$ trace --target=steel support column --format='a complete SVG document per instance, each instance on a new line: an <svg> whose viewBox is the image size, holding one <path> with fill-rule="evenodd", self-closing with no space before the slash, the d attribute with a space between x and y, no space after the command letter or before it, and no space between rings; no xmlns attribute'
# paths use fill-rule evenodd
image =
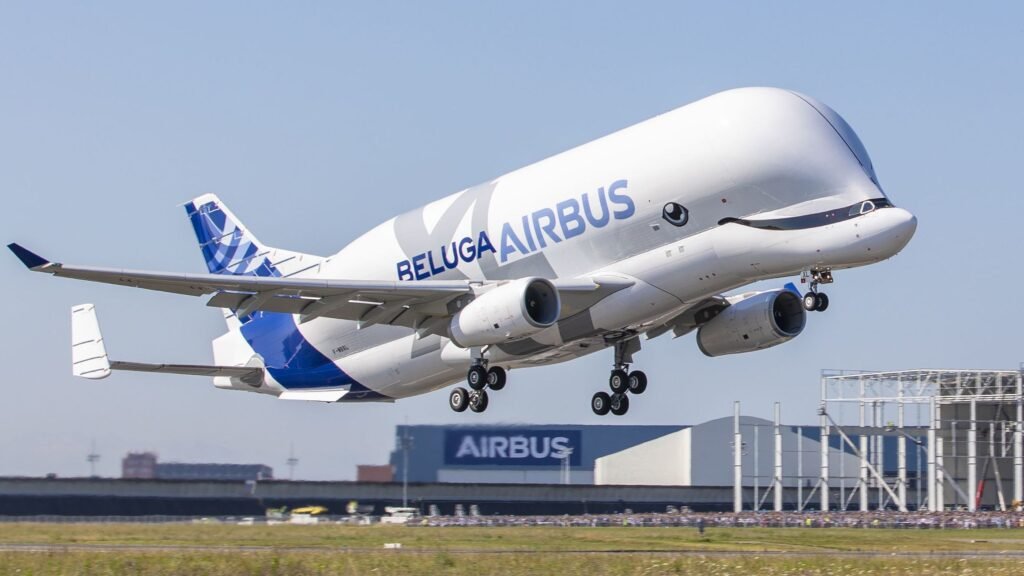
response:
<svg viewBox="0 0 1024 576"><path fill-rule="evenodd" d="M859 422L862 432L859 438L859 478L858 483L859 511L864 512L869 511L869 499L868 446L869 438L866 432L865 404L862 398L860 406ZM864 393L864 385L861 381L861 396L863 399Z"/></svg>
<svg viewBox="0 0 1024 576"><path fill-rule="evenodd" d="M885 487L884 451L883 436L878 432L884 425L883 421L884 413L883 405L879 402L875 401L872 408L875 452L874 457L874 466L881 478L877 487L877 509L882 511L885 507L886 492Z"/></svg>
<svg viewBox="0 0 1024 576"><path fill-rule="evenodd" d="M977 407L976 396L972 396L970 400L970 420L968 434L968 457L967 455L968 475L967 481L968 487L967 491L968 498L967 507L969 512L974 512L977 508L977 500L976 496L978 487L977 474Z"/></svg>
<svg viewBox="0 0 1024 576"><path fill-rule="evenodd" d="M944 463L944 437L938 436L936 440L936 495L938 510L941 511L945 509L945 500L944 502L946 474Z"/></svg>
<svg viewBox="0 0 1024 576"><path fill-rule="evenodd" d="M937 443L937 410L935 398L933 396L930 400L930 418L929 427L927 433L927 466L928 470L927 489L928 510L934 512L939 511L937 492L937 482L938 478L936 465Z"/></svg>
<svg viewBox="0 0 1024 576"><path fill-rule="evenodd" d="M1013 456L1014 478L1014 500L1018 502L1024 501L1024 434L1021 429L1024 424L1024 371L1017 375L1015 395L1016 413L1016 420L1013 426Z"/></svg>
<svg viewBox="0 0 1024 576"><path fill-rule="evenodd" d="M781 426L781 407L779 402L774 403L774 449L775 453L774 462L774 483L773 487L774 507L774 511L779 512L783 511L783 484L782 480L783 470L783 456Z"/></svg>
<svg viewBox="0 0 1024 576"><path fill-rule="evenodd" d="M733 496L734 502L733 504L734 512L742 512L742 494L743 490L742 481L742 438L740 426L740 401L734 402L734 437L733 441L734 459L734 487Z"/></svg>
<svg viewBox="0 0 1024 576"><path fill-rule="evenodd" d="M829 511L829 426L825 403L823 399L821 406L821 420L820 424L821 428L820 441L821 462L820 481L820 511L825 512Z"/></svg>
<svg viewBox="0 0 1024 576"><path fill-rule="evenodd" d="M903 397L904 393L902 385L898 393L898 402L897 425L899 435L897 439L898 479L897 493L900 500L898 504L900 512L907 512L907 443L906 433L904 429L904 406Z"/></svg>
<svg viewBox="0 0 1024 576"><path fill-rule="evenodd" d="M797 511L803 511L804 504L803 497L803 486L804 482L803 469L803 427L797 427Z"/></svg>

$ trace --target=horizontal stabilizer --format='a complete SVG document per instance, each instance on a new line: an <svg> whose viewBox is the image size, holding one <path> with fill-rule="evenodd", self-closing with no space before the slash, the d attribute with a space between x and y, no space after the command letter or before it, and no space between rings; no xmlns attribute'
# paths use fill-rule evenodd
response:
<svg viewBox="0 0 1024 576"><path fill-rule="evenodd" d="M91 379L101 379L109 376L112 370L177 374L203 376L236 378L251 386L258 387L263 383L264 375L263 368L258 366L222 366L183 364L163 364L114 361L109 360L100 330L94 304L83 304L72 307L72 353L73 375Z"/></svg>
<svg viewBox="0 0 1024 576"><path fill-rule="evenodd" d="M258 385L263 381L263 368L253 367L239 367L181 364L159 364L117 361L111 361L109 369L127 371L161 373L215 377L218 376L238 378L249 384Z"/></svg>
<svg viewBox="0 0 1024 576"><path fill-rule="evenodd" d="M111 369L99 327L94 305L90 304L84 304L72 307L72 361L73 375L91 379L101 379L109 376Z"/></svg>

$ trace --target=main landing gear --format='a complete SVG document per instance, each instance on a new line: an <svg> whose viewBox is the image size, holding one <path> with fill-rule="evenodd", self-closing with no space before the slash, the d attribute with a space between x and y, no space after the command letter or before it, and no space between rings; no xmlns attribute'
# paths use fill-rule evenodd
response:
<svg viewBox="0 0 1024 576"><path fill-rule="evenodd" d="M802 275L801 282L806 283L810 277L810 291L803 296L803 305L805 310L823 312L829 307L829 298L825 293L819 292L817 288L819 284L831 284L834 280L830 269L804 271Z"/></svg>
<svg viewBox="0 0 1024 576"><path fill-rule="evenodd" d="M626 414L629 408L629 393L636 395L643 393L647 387L647 377L645 373L639 370L629 371L629 365L632 361L632 354L640 350L640 344L639 337L634 337L619 341L614 344L615 354L615 363L609 377L609 386L612 394L603 391L595 393L591 401L591 407L594 413L602 416L611 413L618 416Z"/></svg>
<svg viewBox="0 0 1024 576"><path fill-rule="evenodd" d="M467 372L467 383L469 390L458 386L450 392L449 401L449 407L456 412L462 412L469 408L472 412L481 413L487 409L489 402L487 388L496 391L504 389L507 379L507 375L504 369L497 366L488 368L486 360L479 353L475 353L473 364Z"/></svg>

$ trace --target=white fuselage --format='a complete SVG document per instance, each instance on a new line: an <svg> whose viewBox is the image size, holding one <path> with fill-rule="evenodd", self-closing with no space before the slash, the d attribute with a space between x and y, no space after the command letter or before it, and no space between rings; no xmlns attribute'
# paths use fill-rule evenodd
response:
<svg viewBox="0 0 1024 576"><path fill-rule="evenodd" d="M605 348L605 334L627 331L642 333L695 302L759 280L793 275L808 270L861 266L889 258L901 250L913 235L917 220L906 210L889 206L854 217L828 219L867 200L885 198L863 146L838 114L810 98L779 89L751 88L717 94L400 215L370 230L303 277L391 280L457 279L498 280L531 276L555 279L619 276L634 283L528 339L490 348L489 362L513 369L564 361ZM470 352L437 335L417 338L410 328L377 325L359 330L355 322L321 318L300 325L302 336L355 381L386 398L400 398L431 391L464 379ZM234 362L253 353L236 331L214 342L218 362ZM663 217L663 207L672 201L686 208L686 224L676 227ZM760 227L724 220L797 222L793 227ZM270 376L265 391L279 394L283 388ZM232 387L227 379L218 379L218 385Z"/></svg>

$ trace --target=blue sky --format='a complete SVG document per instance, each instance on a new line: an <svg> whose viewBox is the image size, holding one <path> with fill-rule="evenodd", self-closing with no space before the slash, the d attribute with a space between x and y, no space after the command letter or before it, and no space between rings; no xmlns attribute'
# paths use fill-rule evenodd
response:
<svg viewBox="0 0 1024 576"><path fill-rule="evenodd" d="M732 400L743 399L745 414L768 416L776 399L789 423L813 423L820 368L1016 368L1022 359L1019 256L1020 163L1024 153L1024 12L1018 3L606 3L591 2L139 3L4 2L0 9L0 231L47 256L73 263L184 271L204 269L180 203L204 192L216 192L268 244L319 254L333 253L374 224L395 214L723 89L764 84L795 89L828 103L849 121L866 144L887 194L920 217L918 234L902 255L877 266L838 273L829 313L814 316L802 337L775 349L736 357L705 359L690 338L652 340L637 358L652 383L623 419L599 419L588 411L589 395L604 387L611 358L603 353L568 365L517 372L484 415L452 414L443 391L389 405L328 405L277 402L270 398L215 390L206 379L119 374L99 383L72 379L69 368L69 306L95 302L112 357L144 361L209 362L211 340L223 330L219 314L196 299L60 280L25 272L11 255L0 260L3 318L0 345L6 375L0 407L0 474L87 474L86 454L93 438L102 456L97 472L117 476L120 457L128 450L155 450L165 460L265 462L283 476L290 443L301 460L296 476L315 479L352 478L357 463L385 463L395 424L463 422L687 424L730 414Z"/></svg>

